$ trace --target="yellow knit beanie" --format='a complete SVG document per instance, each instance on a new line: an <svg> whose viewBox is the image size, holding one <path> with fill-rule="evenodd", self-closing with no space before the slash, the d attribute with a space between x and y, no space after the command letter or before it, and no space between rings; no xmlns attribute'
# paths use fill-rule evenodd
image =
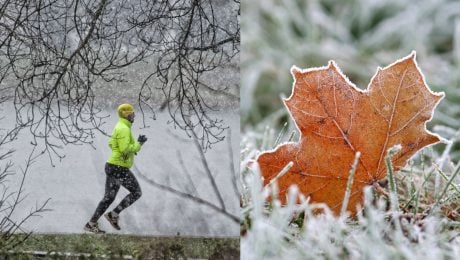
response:
<svg viewBox="0 0 460 260"><path fill-rule="evenodd" d="M134 113L134 107L130 104L122 104L118 107L117 111L120 118L124 118L126 119L130 114Z"/></svg>

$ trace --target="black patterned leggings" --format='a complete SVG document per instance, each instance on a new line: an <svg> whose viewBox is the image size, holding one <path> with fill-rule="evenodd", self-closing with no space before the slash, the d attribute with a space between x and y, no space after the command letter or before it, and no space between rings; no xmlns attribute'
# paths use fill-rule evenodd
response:
<svg viewBox="0 0 460 260"><path fill-rule="evenodd" d="M120 186L124 187L130 192L120 203L113 211L118 214L123 210L128 207L141 197L142 193L138 182L131 171L127 168L107 163L106 162L105 169L106 176L105 193L103 199L101 200L92 217L90 221L92 222L96 222L108 208L114 200L119 190Z"/></svg>

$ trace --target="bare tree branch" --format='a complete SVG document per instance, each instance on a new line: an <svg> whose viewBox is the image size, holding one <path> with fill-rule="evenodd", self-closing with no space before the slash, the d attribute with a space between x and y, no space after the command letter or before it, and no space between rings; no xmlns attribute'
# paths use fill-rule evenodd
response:
<svg viewBox="0 0 460 260"><path fill-rule="evenodd" d="M190 200L202 205L206 206L227 217L236 223L239 224L239 217L228 212L224 209L206 200L188 193L177 190L169 186L158 183L144 175L144 174L135 167L136 172L138 173L140 177L146 181L146 182L155 187L172 193L183 198Z"/></svg>
<svg viewBox="0 0 460 260"><path fill-rule="evenodd" d="M27 127L37 142L43 141L50 156L65 157L59 151L60 145L90 143L95 131L104 133L102 127L105 117L100 115L101 109L95 102L94 91L100 84L125 81L126 70L139 62L154 65L145 67L143 83L137 99L146 125L144 112L153 112L164 102L174 125L186 131L197 129L197 137L205 150L215 143L223 140L226 127L214 112L218 103L207 96L220 95L236 100L234 96L222 91L222 87L202 83L203 76L212 74L217 69L228 65L239 52L239 2L217 2L209 0L174 0L160 1L140 0L136 1L118 0L9 0L0 4L0 82L8 81L8 87L0 87L0 102L12 99L16 112L16 122L23 128ZM162 103L155 97L163 95Z"/></svg>
<svg viewBox="0 0 460 260"><path fill-rule="evenodd" d="M207 176L210 182L212 187L215 194L218 199L220 206L224 211L225 209L225 205L224 201L215 181L215 179L210 170L205 156L198 139L194 131L191 131L193 138L195 144L199 153L201 161L205 170Z"/></svg>
<svg viewBox="0 0 460 260"><path fill-rule="evenodd" d="M214 177L210 169L204 152L202 147L200 146L199 141L194 132L192 131L191 133L194 138L194 143L198 151L206 176L210 182L214 195L218 201L217 205L199 196L196 190L192 193L179 190L172 187L168 185L161 184L149 178L144 174L134 165L134 169L139 176L154 187L170 192L181 197L212 209L223 215L227 217L236 223L239 223L239 217L229 212L227 208L220 189L218 187ZM231 161L230 166L233 170L231 170L232 175L237 173L234 171L233 159L233 155L231 148L229 156ZM235 199L239 197L239 193L236 189L236 193ZM183 167L185 174L189 175L185 167ZM183 164L181 157L179 155L179 162ZM193 182L190 178L190 175L188 177L194 188ZM238 178L235 176L231 176L232 180Z"/></svg>
<svg viewBox="0 0 460 260"><path fill-rule="evenodd" d="M0 199L0 250L8 250L15 247L27 239L31 233L26 231L22 228L23 224L31 218L37 216L42 213L47 211L46 205L49 203L49 199L35 208L30 210L30 212L18 220L13 219L13 215L21 203L24 199L24 184L27 174L37 155L35 155L35 149L33 149L27 158L25 167L22 171L22 176L16 192L8 192L8 190L5 186L5 182L8 171L12 164L7 164L1 172L0 170L0 187L4 187L2 196ZM23 237L13 236L19 231L27 235Z"/></svg>

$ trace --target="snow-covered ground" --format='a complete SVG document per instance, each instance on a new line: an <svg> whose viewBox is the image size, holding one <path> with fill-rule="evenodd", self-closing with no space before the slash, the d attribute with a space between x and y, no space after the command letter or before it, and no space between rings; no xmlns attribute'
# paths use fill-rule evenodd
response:
<svg viewBox="0 0 460 260"><path fill-rule="evenodd" d="M25 191L28 195L14 215L18 218L26 213L37 204L51 198L47 208L52 210L28 221L23 226L26 230L41 233L81 233L83 226L89 219L103 195L105 179L104 165L110 153L107 143L109 138L97 132L94 142L95 149L88 145L69 145L63 148L66 157L60 162L56 160L54 168L46 155L39 158L32 166L26 180ZM239 236L239 225L208 208L154 187L147 183L136 173L144 195L138 201L120 214L121 231L115 231L103 217L99 221L101 228L113 233L165 236L178 234L188 236ZM218 205L218 200L213 191L202 164L197 150L193 143L182 130L174 128L166 122L170 117L166 114L157 114L157 120L149 122L150 128L139 129L140 121L134 123L133 132L136 136L141 133L147 135L148 141L135 159L136 168L154 181L185 191L191 190L190 181L179 162L178 151L182 154L184 163L200 196ZM227 140L213 146L206 154L211 170L222 193L228 211L237 216L239 215L239 202L232 184L232 174L230 170L230 157ZM26 158L32 147L30 143L32 138L26 130L21 133L18 140L14 141L15 154L12 158L16 163L17 174L9 177L9 186L12 191L20 176L18 167L23 166ZM233 160L237 167L239 145L239 118L237 110L220 114L232 131ZM104 111L111 115L104 128L109 134L117 119L115 111ZM111 209L115 207L128 192L122 187ZM3 128L11 122L8 116L0 122Z"/></svg>

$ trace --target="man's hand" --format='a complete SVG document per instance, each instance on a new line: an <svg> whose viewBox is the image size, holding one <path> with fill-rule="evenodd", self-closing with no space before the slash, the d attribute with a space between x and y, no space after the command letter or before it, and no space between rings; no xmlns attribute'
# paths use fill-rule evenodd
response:
<svg viewBox="0 0 460 260"><path fill-rule="evenodd" d="M144 135L139 135L138 140L138 142L142 145L147 141L147 137Z"/></svg>

